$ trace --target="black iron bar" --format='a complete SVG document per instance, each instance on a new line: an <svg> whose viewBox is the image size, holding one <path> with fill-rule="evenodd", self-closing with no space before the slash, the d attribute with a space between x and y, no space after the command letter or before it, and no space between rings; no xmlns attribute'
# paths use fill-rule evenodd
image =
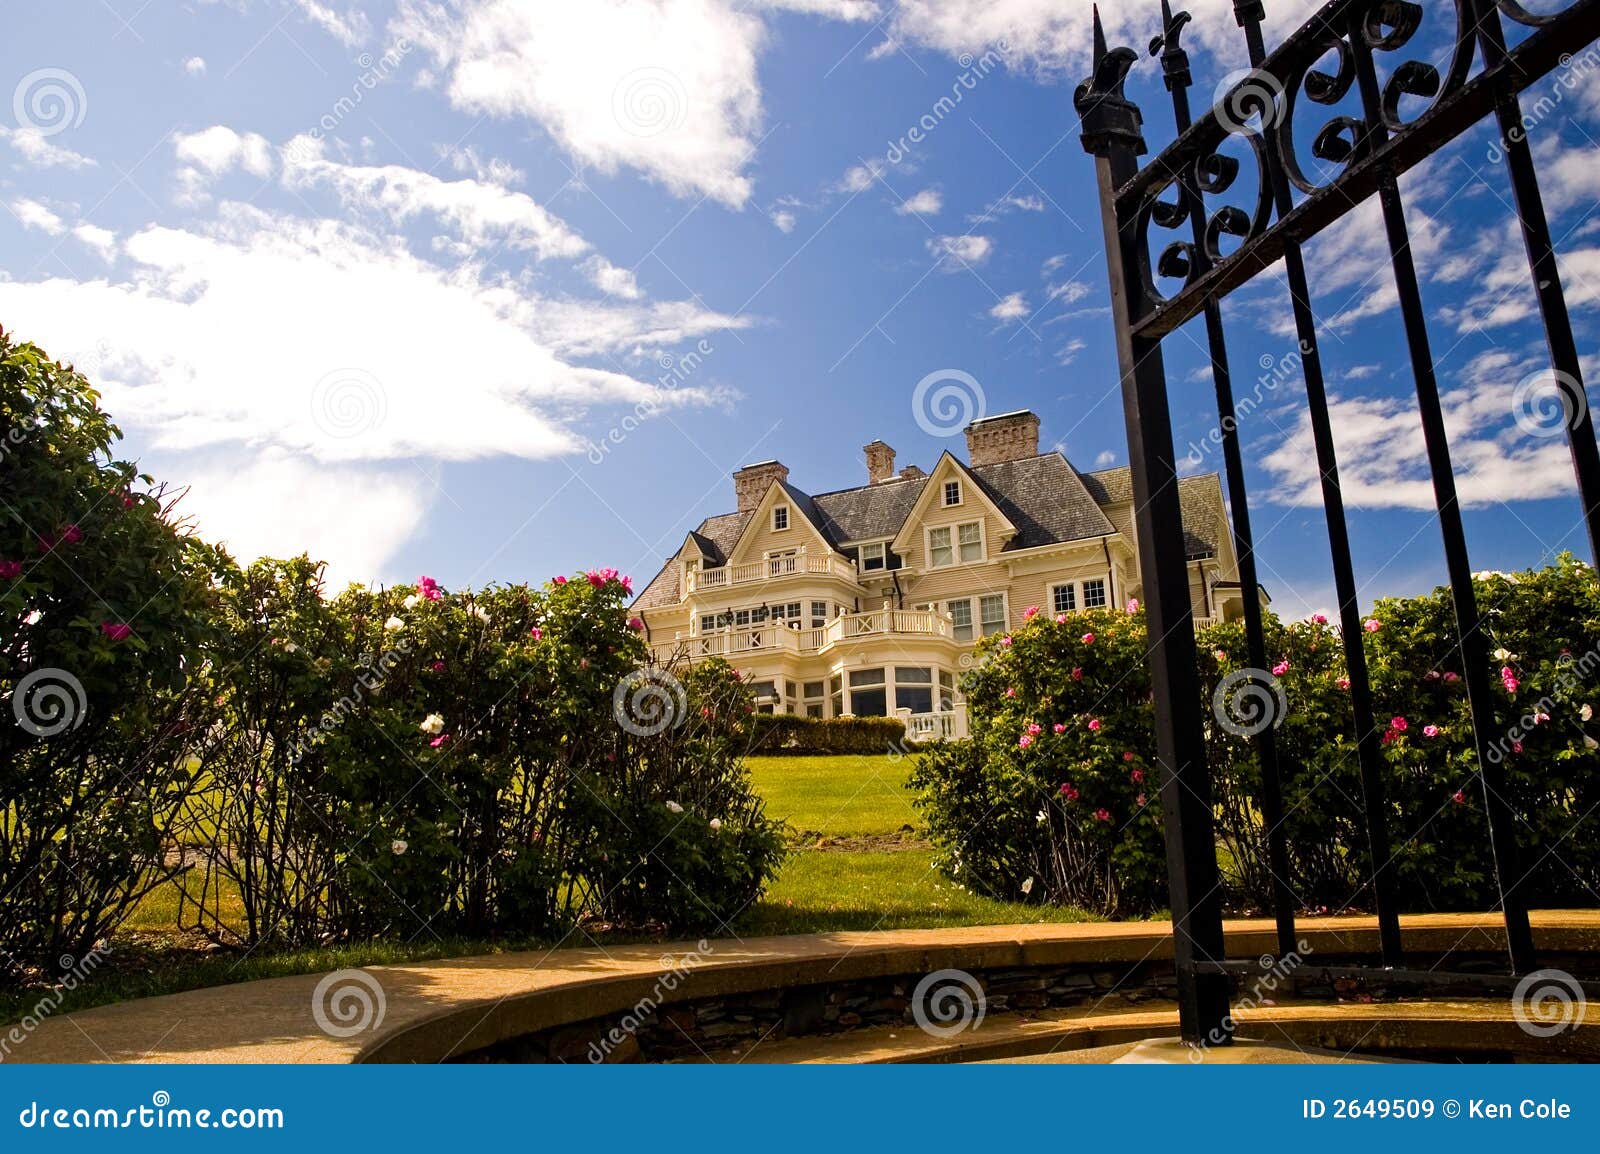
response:
<svg viewBox="0 0 1600 1154"><path fill-rule="evenodd" d="M1223 298L1284 257L1286 250L1326 229L1375 193L1382 174L1400 175L1420 164L1492 112L1503 91L1521 92L1559 66L1565 56L1600 37L1600 0L1578 0L1508 52L1504 66L1482 73L1439 101L1403 132L1345 167L1334 187L1325 188L1296 205L1278 205L1276 222L1259 235L1246 239L1226 260L1192 281L1168 300L1153 306L1135 326L1142 337L1156 337L1169 333L1200 313L1207 298ZM1161 174L1185 157L1191 162L1201 150L1203 132L1214 113L1197 120L1192 139L1178 141L1117 192L1125 210L1156 195L1167 176Z"/></svg>
<svg viewBox="0 0 1600 1154"><path fill-rule="evenodd" d="M1307 276L1299 242L1285 237L1282 255L1292 302L1326 518L1355 731L1372 872L1373 905L1378 919L1381 955L1385 966L1398 966L1402 949L1389 836L1385 775L1388 769L1382 755L1373 710L1361 619L1333 437ZM1261 0L1234 0L1235 16L1245 33L1251 66L1258 68L1265 56L1261 25L1265 14ZM1280 220L1292 209L1292 198L1273 132L1265 132L1266 168Z"/></svg>
<svg viewBox="0 0 1600 1154"><path fill-rule="evenodd" d="M1237 425L1237 416L1220 305L1214 298L1205 303L1206 330L1218 408L1219 423L1239 578L1243 590L1248 662L1264 676L1268 673L1259 581ZM1295 910L1298 901L1288 881L1290 870L1276 734L1277 716L1255 736L1262 778L1261 808L1266 829L1279 957L1287 957L1296 951ZM1162 0L1163 30L1162 66L1164 82L1172 97L1177 131L1182 134L1192 122L1187 92L1193 77L1179 39L1188 13L1175 20L1167 0ZM1184 180L1194 239L1193 260L1201 272L1209 264L1204 242L1205 222L1204 203L1190 173Z"/></svg>
<svg viewBox="0 0 1600 1154"><path fill-rule="evenodd" d="M1127 70L1138 56L1124 47L1108 53L1097 8L1094 14L1094 74L1076 92L1085 149L1095 157L1133 483L1138 543L1146 602L1158 761L1162 769L1161 797L1173 924L1173 944L1182 1037L1191 1042L1228 1043L1232 1036L1227 975L1201 973L1196 964L1225 958L1222 910L1195 641L1168 397L1160 343L1133 337L1132 322L1145 306L1134 221L1118 216L1114 193L1137 169L1137 155L1144 150L1138 109L1121 93Z"/></svg>
<svg viewBox="0 0 1600 1154"><path fill-rule="evenodd" d="M1567 435L1588 534L1592 561L1600 565L1600 456L1567 306L1516 88L1502 83L1498 91L1495 109L1516 207L1542 319L1546 341L1567 413ZM1492 0L1472 0L1478 10L1474 15L1486 69L1504 74L1508 53L1498 9Z"/></svg>
<svg viewBox="0 0 1600 1154"><path fill-rule="evenodd" d="M1412 369L1442 538L1458 637L1459 654L1473 723L1473 733L1513 971L1528 972L1536 967L1531 927L1518 887L1523 880L1516 843L1515 814L1509 800L1504 771L1498 759L1489 757L1498 713L1490 680L1489 653L1476 603L1470 563L1422 299L1397 179L1392 173L1379 180L1378 192ZM1353 50L1358 87L1366 121L1365 130L1373 147L1381 147L1388 133L1383 114L1383 98L1363 19L1352 18L1346 31Z"/></svg>

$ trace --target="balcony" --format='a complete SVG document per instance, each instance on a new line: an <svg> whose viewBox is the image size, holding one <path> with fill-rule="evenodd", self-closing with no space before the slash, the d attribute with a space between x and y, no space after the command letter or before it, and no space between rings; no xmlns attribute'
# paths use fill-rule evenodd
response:
<svg viewBox="0 0 1600 1154"><path fill-rule="evenodd" d="M756 653L816 654L851 641L881 637L951 638L951 624L944 615L928 611L885 608L868 612L842 613L820 628L798 628L785 623L772 622L760 625L685 636L681 634L672 643L655 645L656 660L666 660L679 651L692 660L716 656L732 659Z"/></svg>
<svg viewBox="0 0 1600 1154"><path fill-rule="evenodd" d="M766 558L760 561L737 565L728 565L691 571L686 582L686 594L765 582L790 576L807 575L830 576L853 582L857 579L856 569L850 562L831 553L809 554L804 547L793 554Z"/></svg>

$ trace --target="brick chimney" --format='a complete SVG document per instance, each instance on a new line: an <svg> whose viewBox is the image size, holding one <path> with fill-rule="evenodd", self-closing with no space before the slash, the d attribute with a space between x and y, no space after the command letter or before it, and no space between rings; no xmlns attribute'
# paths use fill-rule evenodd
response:
<svg viewBox="0 0 1600 1154"><path fill-rule="evenodd" d="M980 419L970 424L965 431L970 465L975 467L1007 461L1031 458L1038 455L1039 431L1039 417L1027 409Z"/></svg>
<svg viewBox="0 0 1600 1154"><path fill-rule="evenodd" d="M864 451L870 483L876 485L893 478L895 471L895 450L879 438L865 446Z"/></svg>
<svg viewBox="0 0 1600 1154"><path fill-rule="evenodd" d="M770 460L747 465L732 474L736 495L737 511L744 512L757 506L773 482L785 482L789 474L787 467L777 460Z"/></svg>

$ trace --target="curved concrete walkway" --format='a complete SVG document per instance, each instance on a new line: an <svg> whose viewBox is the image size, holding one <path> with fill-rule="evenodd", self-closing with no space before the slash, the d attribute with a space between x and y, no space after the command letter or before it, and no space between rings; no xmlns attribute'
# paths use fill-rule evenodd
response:
<svg viewBox="0 0 1600 1154"><path fill-rule="evenodd" d="M773 988L956 968L973 970L1081 963L1127 963L1172 955L1168 923L1020 925L890 932L825 934L503 954L341 971L339 982L316 974L222 986L117 1004L50 1018L11 1050L10 1062L200 1062L343 1063L361 1061L435 1061L528 1033L626 1010L652 994L663 1004ZM1426 954L1503 949L1503 925L1493 915L1426 915L1404 918L1406 947ZM1600 911L1552 911L1533 915L1537 944L1548 951L1600 953ZM1299 933L1315 954L1376 953L1376 927L1372 918L1304 919ZM1247 959L1271 952L1275 943L1270 921L1227 922L1229 956ZM663 991L662 975L676 968L688 976Z"/></svg>

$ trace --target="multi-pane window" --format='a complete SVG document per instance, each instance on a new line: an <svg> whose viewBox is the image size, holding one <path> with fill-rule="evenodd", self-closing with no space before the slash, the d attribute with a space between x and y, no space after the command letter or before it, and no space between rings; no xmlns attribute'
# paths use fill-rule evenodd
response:
<svg viewBox="0 0 1600 1154"><path fill-rule="evenodd" d="M887 547L885 543L880 542L862 545L859 552L860 568L864 571L882 570L886 568Z"/></svg>
<svg viewBox="0 0 1600 1154"><path fill-rule="evenodd" d="M1060 584L1052 587L1052 599L1053 611L1057 613L1073 612L1076 608L1075 586L1071 584Z"/></svg>
<svg viewBox="0 0 1600 1154"><path fill-rule="evenodd" d="M849 675L851 711L854 716L886 716L888 712L886 679L884 669L850 671Z"/></svg>
<svg viewBox="0 0 1600 1154"><path fill-rule="evenodd" d="M810 606L811 628L822 628L827 624L828 608L828 601L811 601Z"/></svg>
<svg viewBox="0 0 1600 1154"><path fill-rule="evenodd" d="M1006 615L1005 598L1003 594L993 594L980 597L980 622L983 635L987 636L1004 630L1006 626Z"/></svg>
<svg viewBox="0 0 1600 1154"><path fill-rule="evenodd" d="M802 687L805 713L807 717L820 718L826 717L826 686L824 681L804 682Z"/></svg>
<svg viewBox="0 0 1600 1154"><path fill-rule="evenodd" d="M895 667L895 705L897 710L908 708L914 713L929 713L933 711L933 680L931 667Z"/></svg>
<svg viewBox="0 0 1600 1154"><path fill-rule="evenodd" d="M955 682L954 675L947 671L940 671L939 676L940 693L939 698L939 709L944 712L953 709L955 697Z"/></svg>
<svg viewBox="0 0 1600 1154"><path fill-rule="evenodd" d="M789 527L789 507L782 505L773 507L772 516L773 529L778 531L785 530Z"/></svg>
<svg viewBox="0 0 1600 1154"><path fill-rule="evenodd" d="M1083 592L1083 602L1085 608L1097 608L1107 606L1107 593L1105 579L1097 579L1085 580L1082 584Z"/></svg>
<svg viewBox="0 0 1600 1154"><path fill-rule="evenodd" d="M982 557L982 535L980 523L974 522L958 525L958 536L960 559L964 562L980 561Z"/></svg>
<svg viewBox="0 0 1600 1154"><path fill-rule="evenodd" d="M948 607L952 620L953 635L956 641L972 641L974 636L971 599L963 599L949 602Z"/></svg>
<svg viewBox="0 0 1600 1154"><path fill-rule="evenodd" d="M842 685L842 678L838 675L833 675L828 681L829 701L831 708L831 715L835 717L841 716L844 712Z"/></svg>
<svg viewBox="0 0 1600 1154"><path fill-rule="evenodd" d="M951 540L952 534L951 528L947 526L929 530L929 566L935 568L953 565L954 557Z"/></svg>
<svg viewBox="0 0 1600 1154"><path fill-rule="evenodd" d="M956 506L961 503L961 484L957 479L945 483L943 489L943 503L944 507Z"/></svg>

